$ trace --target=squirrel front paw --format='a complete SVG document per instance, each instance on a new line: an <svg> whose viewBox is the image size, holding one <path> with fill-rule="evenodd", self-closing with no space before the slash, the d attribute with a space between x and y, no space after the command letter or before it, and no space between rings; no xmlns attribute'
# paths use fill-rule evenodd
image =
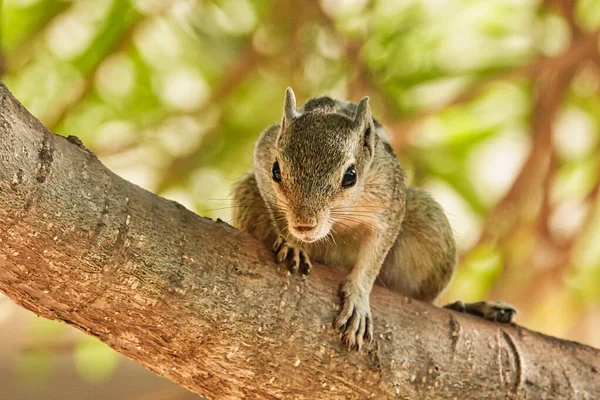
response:
<svg viewBox="0 0 600 400"><path fill-rule="evenodd" d="M273 245L273 250L275 254L275 259L278 264L285 262L290 258L289 266L289 270L293 273L297 272L300 268L302 273L307 274L311 273L312 265L309 256L304 250L293 244L285 240L284 236L279 236Z"/></svg>
<svg viewBox="0 0 600 400"><path fill-rule="evenodd" d="M353 349L360 350L363 344L365 339L370 342L373 337L373 321L368 297L370 293L365 293L348 280L340 289L340 295L342 302L342 309L334 322L334 327L342 332L342 341L346 344L349 349Z"/></svg>

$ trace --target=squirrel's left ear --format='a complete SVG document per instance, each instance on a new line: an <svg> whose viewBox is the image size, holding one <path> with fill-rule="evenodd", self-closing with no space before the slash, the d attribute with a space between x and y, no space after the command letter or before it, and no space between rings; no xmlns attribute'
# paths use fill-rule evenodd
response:
<svg viewBox="0 0 600 400"><path fill-rule="evenodd" d="M358 105L356 114L354 120L354 124L358 132L360 132L364 147L366 147L373 155L374 142L373 129L374 129L372 116L370 107L369 102L369 97L365 96Z"/></svg>
<svg viewBox="0 0 600 400"><path fill-rule="evenodd" d="M296 108L296 100L294 92L290 86L286 90L284 105L284 110L282 122L282 130L289 125L292 121L294 119L298 116L298 112Z"/></svg>

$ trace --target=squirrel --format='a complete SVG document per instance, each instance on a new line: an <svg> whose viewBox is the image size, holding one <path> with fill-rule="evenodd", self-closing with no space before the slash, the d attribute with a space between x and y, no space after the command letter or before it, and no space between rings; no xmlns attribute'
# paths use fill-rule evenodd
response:
<svg viewBox="0 0 600 400"><path fill-rule="evenodd" d="M383 126L372 116L368 97L364 97L358 104L325 96L310 99L298 110L293 89L287 87L281 123L265 129L255 144L253 170L241 179L233 189L233 226L272 247L277 263L288 263L291 272L311 273L311 259L326 265L342 265L350 271L339 289L343 304L333 326L341 331L343 342L350 348L360 350L365 340L373 340L373 321L369 300L371 290L376 281L389 289L418 300L433 302L450 282L457 264L457 252L453 231L441 206L423 189L407 185L404 172L395 155ZM459 301L444 307L509 324L517 311L511 305L501 302L464 303Z"/></svg>

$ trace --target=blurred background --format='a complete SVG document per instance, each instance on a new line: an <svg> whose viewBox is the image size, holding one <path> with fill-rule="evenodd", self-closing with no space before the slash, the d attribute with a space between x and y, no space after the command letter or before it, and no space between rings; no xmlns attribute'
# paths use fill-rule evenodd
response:
<svg viewBox="0 0 600 400"><path fill-rule="evenodd" d="M519 307L518 323L538 331L600 347L600 58L599 51L600 1L468 0L345 0L298 1L248 0L3 0L1 11L2 80L22 103L51 130L62 135L77 135L113 172L151 191L175 200L202 215L231 220L230 188L251 165L253 144L262 129L280 119L284 89L292 85L301 104L310 96L325 94L356 101L369 94L374 115L387 127L399 158L413 184L425 187L442 203L451 220L461 251L461 266L440 303L457 300L502 299ZM151 373L70 327L37 318L0 296L0 399L189 399L197 397Z"/></svg>

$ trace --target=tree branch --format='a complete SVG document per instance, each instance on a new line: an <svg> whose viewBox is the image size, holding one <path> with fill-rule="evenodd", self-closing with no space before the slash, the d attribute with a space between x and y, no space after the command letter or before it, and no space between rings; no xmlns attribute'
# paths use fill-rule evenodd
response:
<svg viewBox="0 0 600 400"><path fill-rule="evenodd" d="M309 278L292 276L273 264L271 252L256 241L226 225L197 216L176 203L150 193L112 174L74 137L67 139L50 133L16 101L4 86L0 88L0 290L19 304L41 316L65 322L96 337L151 370L199 394L218 399L248 398L329 399L384 398L424 399L467 398L593 398L600 390L600 351L583 345L548 337L517 326L505 326L462 315L408 299L377 286L371 294L376 325L376 340L360 353L345 351L330 325L336 312L336 288L342 277L340 270L318 266Z"/></svg>

